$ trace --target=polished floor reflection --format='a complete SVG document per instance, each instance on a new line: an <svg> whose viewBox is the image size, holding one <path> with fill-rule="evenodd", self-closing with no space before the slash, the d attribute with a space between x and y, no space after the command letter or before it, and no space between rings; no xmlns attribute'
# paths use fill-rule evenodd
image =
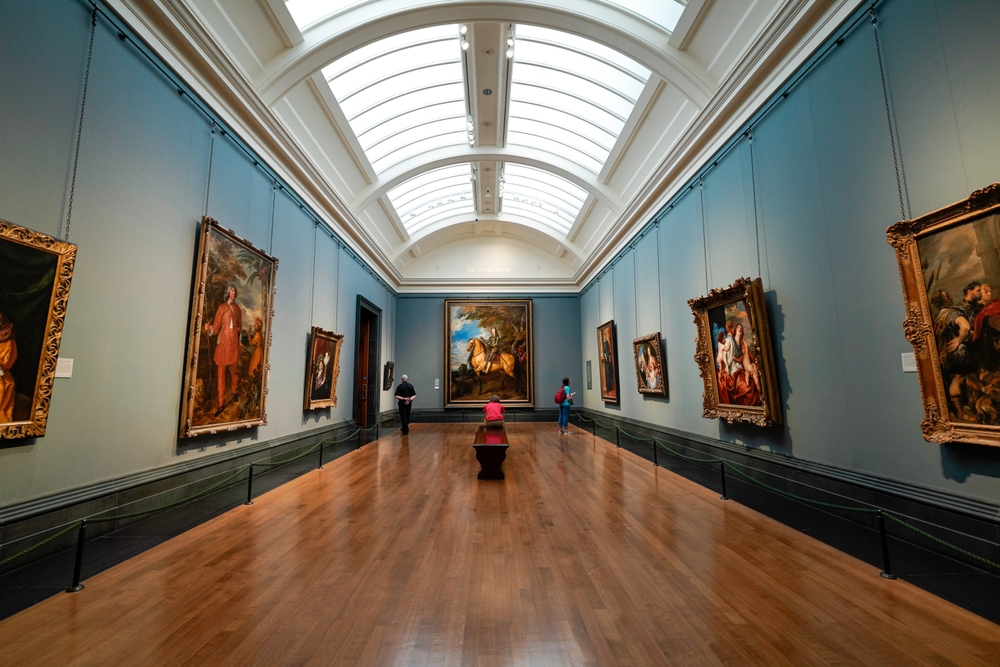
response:
<svg viewBox="0 0 1000 667"><path fill-rule="evenodd" d="M258 497L253 506L237 508L90 579L81 593L55 596L0 623L0 665L618 665L995 664L1000 651L1000 627L905 582L880 580L876 569L737 503L719 501L718 494L580 431L559 437L553 424L510 424L505 481L480 481L472 441L475 425L414 424L410 437L390 436Z"/></svg>

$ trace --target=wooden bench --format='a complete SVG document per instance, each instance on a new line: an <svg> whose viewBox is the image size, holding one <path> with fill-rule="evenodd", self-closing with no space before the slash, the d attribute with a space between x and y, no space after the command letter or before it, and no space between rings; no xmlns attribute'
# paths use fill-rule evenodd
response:
<svg viewBox="0 0 1000 667"><path fill-rule="evenodd" d="M477 479L505 479L502 467L509 445L506 432L504 427L488 426L484 424L477 429L474 442L477 459L482 467Z"/></svg>

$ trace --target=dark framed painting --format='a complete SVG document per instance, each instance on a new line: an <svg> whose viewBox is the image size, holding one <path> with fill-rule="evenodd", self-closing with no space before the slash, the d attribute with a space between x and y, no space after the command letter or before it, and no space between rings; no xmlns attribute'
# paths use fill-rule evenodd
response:
<svg viewBox="0 0 1000 667"><path fill-rule="evenodd" d="M266 424L266 401L275 278L278 261L221 226L215 220L205 217L201 224L193 289L183 389L180 434L182 438L252 427Z"/></svg>
<svg viewBox="0 0 1000 667"><path fill-rule="evenodd" d="M533 407L533 386L532 300L525 299L445 299L446 348L445 353L445 407L481 407L496 393L506 405Z"/></svg>
<svg viewBox="0 0 1000 667"><path fill-rule="evenodd" d="M607 403L619 403L619 379L617 359L616 333L614 319L609 321L597 327L598 343L599 369L600 388L602 400Z"/></svg>
<svg viewBox="0 0 1000 667"><path fill-rule="evenodd" d="M667 383L664 368L660 332L634 339L633 352L638 389L639 393L652 395L667 396Z"/></svg>
<svg viewBox="0 0 1000 667"><path fill-rule="evenodd" d="M340 369L339 359L344 336L315 326L311 328L308 358L304 410L313 410L337 406L337 395L336 390Z"/></svg>
<svg viewBox="0 0 1000 667"><path fill-rule="evenodd" d="M895 249L901 279L906 315L902 325L905 338L913 345L924 411L921 429L925 440L936 443L955 442L1000 446L1000 182L976 191L964 200L912 220L904 220L887 228L887 240Z"/></svg>
<svg viewBox="0 0 1000 667"><path fill-rule="evenodd" d="M781 424L783 417L761 279L740 278L729 287L711 290L708 295L689 300L697 330L695 359L699 366L704 385L703 417L711 419L722 418L729 422L745 422L761 426Z"/></svg>
<svg viewBox="0 0 1000 667"><path fill-rule="evenodd" d="M383 392L392 389L394 378L394 362L388 361L384 363L383 380Z"/></svg>
<svg viewBox="0 0 1000 667"><path fill-rule="evenodd" d="M0 439L14 439L44 436L75 261L77 247L40 233L0 220Z"/></svg>
<svg viewBox="0 0 1000 667"><path fill-rule="evenodd" d="M587 389L592 391L592 365L591 360L586 360L586 379Z"/></svg>

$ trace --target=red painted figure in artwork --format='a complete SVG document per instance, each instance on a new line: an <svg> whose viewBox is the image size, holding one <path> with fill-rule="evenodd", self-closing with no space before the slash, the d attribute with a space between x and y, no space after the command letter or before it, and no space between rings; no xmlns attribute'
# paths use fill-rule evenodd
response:
<svg viewBox="0 0 1000 667"><path fill-rule="evenodd" d="M240 306L236 303L237 291L236 286L229 286L227 300L217 309L213 323L205 325L205 330L212 336L217 336L217 344L213 359L217 367L218 385L218 408L214 416L221 414L225 402L226 390L226 369L229 367L232 385L232 395L234 402L237 398L237 391L239 375L238 367L240 343L240 334L242 330L242 314Z"/></svg>

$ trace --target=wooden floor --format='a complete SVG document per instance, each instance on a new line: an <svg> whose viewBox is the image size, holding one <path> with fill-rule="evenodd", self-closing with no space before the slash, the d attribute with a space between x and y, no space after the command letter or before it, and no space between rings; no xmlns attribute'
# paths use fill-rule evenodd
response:
<svg viewBox="0 0 1000 667"><path fill-rule="evenodd" d="M510 447L503 481L480 481L471 441L475 425L414 425L407 443L396 433L313 472L89 580L80 594L61 594L0 623L0 664L19 665L1000 665L1000 627L902 581L883 581L873 568L774 521L576 429L572 436L558 436L554 424L509 424Z"/></svg>

